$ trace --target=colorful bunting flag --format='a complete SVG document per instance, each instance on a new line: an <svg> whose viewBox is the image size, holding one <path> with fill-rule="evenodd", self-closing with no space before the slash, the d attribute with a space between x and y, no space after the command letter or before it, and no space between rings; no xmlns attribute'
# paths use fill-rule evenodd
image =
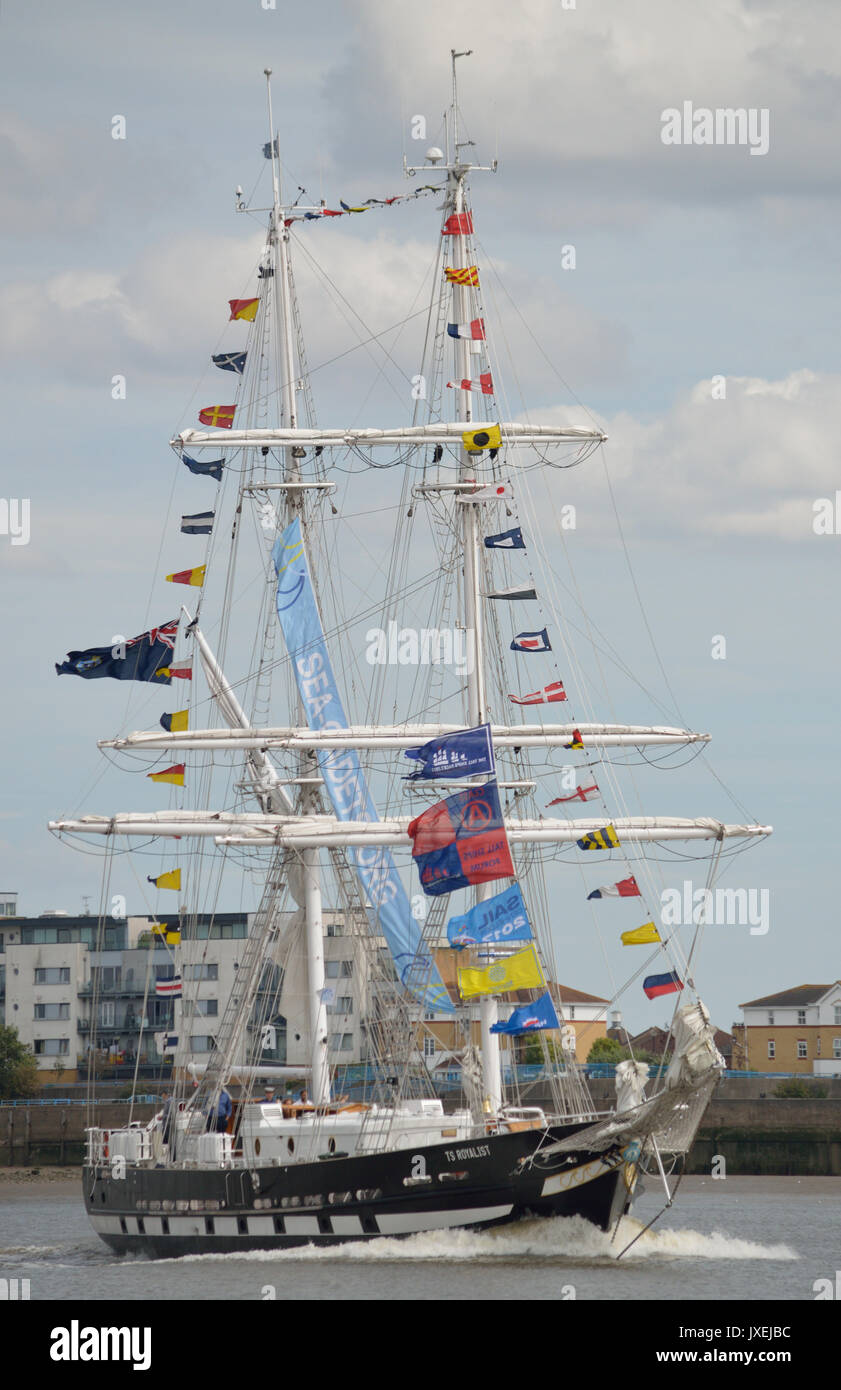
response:
<svg viewBox="0 0 841 1390"><path fill-rule="evenodd" d="M561 803L579 800L584 802L593 799L599 795L599 788L595 783L588 787L577 786L575 792L568 796L564 796L556 798L548 803L548 806L553 806Z"/></svg>
<svg viewBox="0 0 841 1390"><path fill-rule="evenodd" d="M476 905L464 914L452 917L447 924L447 935L450 945L459 950L469 946L532 940L533 935L519 884L515 884L510 887Z"/></svg>
<svg viewBox="0 0 841 1390"><path fill-rule="evenodd" d="M168 889L178 891L181 889L181 869L180 868L166 872L156 877L152 876L147 876L147 881L153 884L160 889Z"/></svg>
<svg viewBox="0 0 841 1390"><path fill-rule="evenodd" d="M496 782L492 781L483 786L469 789L438 803L410 822L407 832L413 842L412 855L418 864L421 886L428 895L437 896L473 884L515 876L503 821Z"/></svg>
<svg viewBox="0 0 841 1390"><path fill-rule="evenodd" d="M510 645L511 651L526 652L540 652L552 650L548 637L548 630L545 628L536 632L524 632L516 635Z"/></svg>
<svg viewBox="0 0 841 1390"><path fill-rule="evenodd" d="M647 944L654 944L660 942L661 938L654 922L650 921L633 930L621 933L621 940L624 945Z"/></svg>
<svg viewBox="0 0 841 1390"><path fill-rule="evenodd" d="M165 577L168 582L183 584L195 587L201 587L204 583L205 579L206 565L205 565L179 572L176 572Z"/></svg>
<svg viewBox="0 0 841 1390"><path fill-rule="evenodd" d="M588 900L599 899L610 896L627 897L642 896L634 876L631 876L612 885L603 886L588 894Z"/></svg>
<svg viewBox="0 0 841 1390"><path fill-rule="evenodd" d="M72 674L87 679L107 677L123 680L133 680L156 683L169 683L169 674L162 666L174 649L179 620L174 620L125 642L81 651L69 651L65 661L56 665L56 674Z"/></svg>
<svg viewBox="0 0 841 1390"><path fill-rule="evenodd" d="M213 364L222 370L230 371L243 375L247 354L246 352L232 352L212 355L212 360Z"/></svg>
<svg viewBox="0 0 841 1390"><path fill-rule="evenodd" d="M535 588L528 586L515 586L504 590L490 592L485 596L489 599L502 600L535 600L537 596Z"/></svg>
<svg viewBox="0 0 841 1390"><path fill-rule="evenodd" d="M215 511L208 511L198 514L182 515L180 531L186 534L211 534Z"/></svg>
<svg viewBox="0 0 841 1390"><path fill-rule="evenodd" d="M180 975L176 975L170 979L156 980L155 985L155 993L157 997L178 998L182 997L182 983Z"/></svg>
<svg viewBox="0 0 841 1390"><path fill-rule="evenodd" d="M228 301L231 311L229 321L240 320L251 322L255 320L259 303L259 298L253 298L249 299L233 299Z"/></svg>
<svg viewBox="0 0 841 1390"><path fill-rule="evenodd" d="M447 382L447 388L461 389L467 391L479 392L489 395L494 395L491 372L481 373L479 379L462 379Z"/></svg>
<svg viewBox="0 0 841 1390"><path fill-rule="evenodd" d="M189 711L186 709L170 713L166 713L162 715L159 721L162 727L168 732L186 731L189 726Z"/></svg>
<svg viewBox="0 0 841 1390"><path fill-rule="evenodd" d="M447 328L448 335L453 338L469 339L475 341L484 341L486 337L484 319L478 318L467 323L457 324L448 323Z"/></svg>
<svg viewBox="0 0 841 1390"><path fill-rule="evenodd" d="M582 737L578 729L575 729L570 742L564 745L564 748L568 750L580 750L584 748Z"/></svg>
<svg viewBox="0 0 841 1390"><path fill-rule="evenodd" d="M513 990L545 987L545 980L533 945L523 950L497 960L485 968L470 968L458 971L458 987L461 998L506 993Z"/></svg>
<svg viewBox="0 0 841 1390"><path fill-rule="evenodd" d="M471 211L452 214L445 222L442 231L441 235L471 235L474 230Z"/></svg>
<svg viewBox="0 0 841 1390"><path fill-rule="evenodd" d="M514 1009L506 1022L499 1022L491 1026L490 1033L514 1035L542 1030L557 1030L561 1027L550 996L547 992L533 1003Z"/></svg>
<svg viewBox="0 0 841 1390"><path fill-rule="evenodd" d="M519 697L509 694L508 698L514 703L520 705L536 705L566 701L567 697L562 681L556 681L539 690L523 697Z"/></svg>
<svg viewBox="0 0 841 1390"><path fill-rule="evenodd" d="M469 777L486 774L493 775L495 770L494 758L490 732L490 724L486 723L476 728L455 732L430 741L421 747L404 749L404 756L420 762L421 766L415 769L406 780L425 778Z"/></svg>
<svg viewBox="0 0 841 1390"><path fill-rule="evenodd" d="M340 207L347 213L361 213L369 210L369 204L364 204L355 206L351 206L340 199Z"/></svg>
<svg viewBox="0 0 841 1390"><path fill-rule="evenodd" d="M235 405L217 405L201 409L198 418L201 423L218 428L232 428L236 407Z"/></svg>
<svg viewBox="0 0 841 1390"><path fill-rule="evenodd" d="M181 679L192 680L192 659L188 658L177 662L170 662L169 666L160 668L156 674L165 676L167 680L174 679Z"/></svg>
<svg viewBox="0 0 841 1390"><path fill-rule="evenodd" d="M209 461L197 461L182 454L182 461L194 475L209 476L218 481L221 479L222 470L224 466L224 459Z"/></svg>
<svg viewBox="0 0 841 1390"><path fill-rule="evenodd" d="M476 501L497 500L513 500L513 490L509 481L504 483L492 484L477 488L473 492L456 493L456 500L465 503L471 503ZM464 447L470 447L466 443Z"/></svg>
<svg viewBox="0 0 841 1390"><path fill-rule="evenodd" d="M490 425L485 427L462 433L462 441L465 449L471 452L481 451L485 449L492 449L501 447L501 432L498 425ZM492 495L500 495L496 489ZM474 501L478 494L473 493Z"/></svg>
<svg viewBox="0 0 841 1390"><path fill-rule="evenodd" d="M648 976L643 982L643 988L649 1000L665 994L682 991L684 986L675 971L663 974Z"/></svg>
<svg viewBox="0 0 841 1390"><path fill-rule="evenodd" d="M490 536L484 538L484 544L486 548L497 549L525 549L525 544L520 526L507 530L507 531Z"/></svg>
<svg viewBox="0 0 841 1390"><path fill-rule="evenodd" d="M479 287L479 278L478 269L475 265L464 268L445 268L445 275L448 282L463 285L475 287Z"/></svg>
<svg viewBox="0 0 841 1390"><path fill-rule="evenodd" d="M162 782L169 783L180 786L184 786L185 770L185 764L178 764L159 772L147 774L148 778L156 782Z"/></svg>
<svg viewBox="0 0 841 1390"><path fill-rule="evenodd" d="M589 833L575 843L582 850L610 849L618 847L619 843L615 828L612 824Z"/></svg>

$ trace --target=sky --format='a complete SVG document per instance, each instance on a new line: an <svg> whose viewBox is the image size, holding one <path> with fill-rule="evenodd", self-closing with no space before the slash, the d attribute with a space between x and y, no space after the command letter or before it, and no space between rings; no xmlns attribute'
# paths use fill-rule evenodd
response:
<svg viewBox="0 0 841 1390"><path fill-rule="evenodd" d="M815 503L841 489L836 433L841 386L838 316L838 130L841 36L831 0L807 0L796 8L753 0L578 0L577 4L379 0L269 8L267 0L98 5L2 7L0 363L6 388L1 497L30 500L29 544L0 535L6 739L0 805L0 888L17 890L24 914L99 902L101 859L75 854L45 831L56 814L161 804L101 758L95 740L157 721L155 700L129 723L123 686L56 679L53 666L68 651L137 632L175 612L159 576L182 566L183 548L165 517L196 502L166 445L219 390L208 355L228 345L226 299L245 294L262 241L260 218L235 214L236 185L261 207L268 197L264 68L270 67L286 184L333 203L403 192L402 155L420 164L428 143L441 143L441 113L449 101L450 48L474 50L460 62L460 106L478 163L500 160L497 174L476 174L471 184L492 340L511 413L537 421L596 419L611 437L604 451L633 571L618 540L601 460L553 480L553 502L576 504L575 573L602 631L661 707L617 673L607 717L648 723L677 703L682 721L713 734L709 763L755 820L776 827L774 837L735 861L723 883L770 892L769 932L711 926L695 976L719 1025L730 1026L743 999L840 976L832 837L837 779L839 515L831 534L815 534ZM434 198L301 231L294 258L320 420L325 426L408 418L421 318L386 339L393 357L362 349L325 366L367 332L380 333L420 309L438 234ZM768 147L663 143L663 112L741 107L767 113ZM651 813L742 817L719 783L697 766L668 774L642 770L639 789ZM605 995L601 955L575 893L559 887L553 934L563 982ZM664 1007L630 995L622 1009L631 1028L665 1022ZM357 521L359 590L368 584L362 551L383 546L372 515ZM361 315L348 320L323 291L326 275ZM424 115L429 140L412 141L411 121ZM126 400L111 397L114 375L126 376ZM125 140L112 139L114 117L125 118ZM342 511L361 506L342 484Z"/></svg>

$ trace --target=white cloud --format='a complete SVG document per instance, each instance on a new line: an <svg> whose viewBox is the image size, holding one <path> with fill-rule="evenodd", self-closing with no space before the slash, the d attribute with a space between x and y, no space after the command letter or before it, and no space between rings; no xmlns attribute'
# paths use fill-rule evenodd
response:
<svg viewBox="0 0 841 1390"><path fill-rule="evenodd" d="M780 380L728 377L725 400L713 398L713 380L699 382L663 414L646 421L624 412L601 422L610 438L607 447L610 472L620 497L623 519L629 519L638 532L775 538L791 542L813 540L813 504L818 497L834 498L838 479L836 427L841 403L841 376L801 369ZM601 484L601 471L589 465L578 473L578 491L595 506ZM559 407L531 414L535 422L563 419L586 424L584 413Z"/></svg>

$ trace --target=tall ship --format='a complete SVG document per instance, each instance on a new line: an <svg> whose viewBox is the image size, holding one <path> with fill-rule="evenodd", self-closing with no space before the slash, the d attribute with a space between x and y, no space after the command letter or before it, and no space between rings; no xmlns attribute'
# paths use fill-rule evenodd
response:
<svg viewBox="0 0 841 1390"><path fill-rule="evenodd" d="M152 928L141 1012L152 1034L152 1000L172 996L172 1029L144 1039L171 1066L171 1092L153 1119L88 1130L83 1195L93 1228L112 1250L165 1256L339 1243L572 1215L615 1230L646 1171L672 1200L671 1176L689 1150L723 1065L693 974L699 923L684 938L658 921L658 855L677 841L709 855L708 887L732 845L771 833L766 825L627 813L622 781L632 756L661 760L702 750L710 736L679 727L601 722L588 690L558 569L566 521L557 499L602 447L607 436L591 418L539 424L512 418L494 345L493 266L480 252L468 180L478 171L459 111L453 52L452 97L440 138L394 196L327 204L283 178L267 69L269 206L236 193L239 212L267 215L267 231L211 363L223 397L171 440L178 484L197 499L180 523L182 565L164 578L187 589L180 613L130 640L69 652L58 673L129 680L154 708L162 685L174 696L153 727L101 740L103 753L171 797L169 808L70 816L49 823L55 834L104 846L104 885L128 851L156 892L178 891L181 911ZM392 420L363 424L366 394L360 381L347 424L320 426L292 260L341 305L376 373L395 374L395 333L370 333L310 250L314 234L336 238L362 214L395 216L408 198L430 209L431 294L421 314L415 300L398 329L423 328L417 370L397 393ZM607 944L627 990L674 1002L670 1060L655 1075L632 1057L617 1066L615 1102L598 1110L576 1051L576 1025L556 983L557 882L565 872L580 880L582 915L611 913ZM190 1052L209 942L191 928L230 894L232 879L257 908L236 962L236 978L201 1058ZM365 1068L342 1068L343 1017L352 1002L327 948L338 929L353 943L355 977L364 981ZM526 1047L542 1068L541 1104L533 1103L519 1066ZM459 1082L445 1105L431 1063L442 1055ZM302 1054L278 1056L277 1031L285 1027Z"/></svg>

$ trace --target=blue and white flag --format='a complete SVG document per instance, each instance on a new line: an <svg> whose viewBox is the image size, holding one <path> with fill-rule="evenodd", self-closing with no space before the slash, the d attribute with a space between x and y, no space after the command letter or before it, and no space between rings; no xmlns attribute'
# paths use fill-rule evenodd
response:
<svg viewBox="0 0 841 1390"><path fill-rule="evenodd" d="M532 1004L528 1004L514 1009L506 1022L499 1022L491 1026L490 1033L513 1035L548 1029L559 1030L560 1024L552 1001L548 992Z"/></svg>
<svg viewBox="0 0 841 1390"><path fill-rule="evenodd" d="M406 749L404 755L421 763L405 780L446 778L470 776L483 774L494 775L495 765L489 723L474 728L456 732L428 742L421 747Z"/></svg>
<svg viewBox="0 0 841 1390"><path fill-rule="evenodd" d="M335 680L311 579L300 523L297 517L280 535L273 548L273 561L278 578L276 608L309 726L313 730L347 728L348 723ZM432 956L423 949L420 925L412 916L409 900L388 848L375 845L347 850L365 897L373 906L378 926L388 944L399 977L405 988L430 1009L451 1014L455 1009ZM318 755L319 767L338 820L378 822L379 816L355 750L322 750Z"/></svg>
<svg viewBox="0 0 841 1390"><path fill-rule="evenodd" d="M213 510L202 513L182 516L180 529L182 533L199 535L211 533L215 514Z"/></svg>
<svg viewBox="0 0 841 1390"><path fill-rule="evenodd" d="M483 538L485 548L510 549L525 549L525 543L523 539L521 527L516 527L506 531Z"/></svg>
<svg viewBox="0 0 841 1390"><path fill-rule="evenodd" d="M209 476L220 481L225 460L221 459L210 461L198 461L182 454L182 461L192 473L201 476Z"/></svg>
<svg viewBox="0 0 841 1390"><path fill-rule="evenodd" d="M246 352L231 352L212 355L212 360L215 366L223 370L231 371L243 375L247 354Z"/></svg>
<svg viewBox="0 0 841 1390"><path fill-rule="evenodd" d="M447 925L447 935L449 943L458 950L468 946L533 940L533 936L521 891L518 885L514 885L478 904L465 914L451 918Z"/></svg>
<svg viewBox="0 0 841 1390"><path fill-rule="evenodd" d="M530 652L537 652L548 651L552 649L548 637L548 630L545 628L536 632L524 632L516 635L510 645L511 651Z"/></svg>

